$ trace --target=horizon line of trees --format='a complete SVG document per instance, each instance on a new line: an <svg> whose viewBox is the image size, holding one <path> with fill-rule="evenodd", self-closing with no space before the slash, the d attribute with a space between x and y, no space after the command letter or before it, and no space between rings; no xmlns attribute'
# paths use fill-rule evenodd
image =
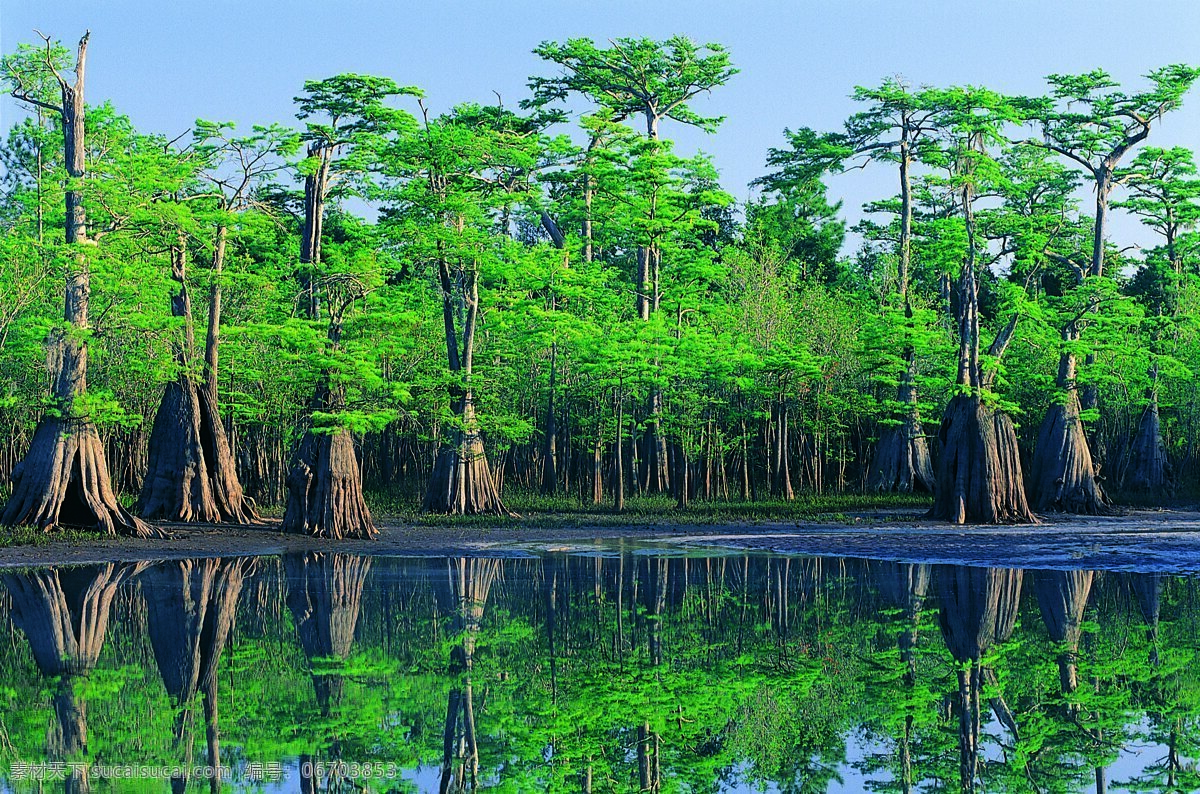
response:
<svg viewBox="0 0 1200 794"><path fill-rule="evenodd" d="M255 523L260 506L283 505L283 530L334 538L374 534L367 494L441 513L510 514L502 494L514 486L623 510L629 495L667 494L683 509L693 500L793 500L799 491L929 492L933 517L958 523L1033 521L1035 512L1107 513L1112 491L1157 498L1192 487L1200 411L1192 369L1200 360L1200 184L1192 151L1147 143L1161 118L1179 107L1200 70L1179 64L1152 70L1143 89L1125 90L1103 71L1048 77L1045 96L1009 97L981 87L914 87L895 77L852 94L861 107L838 131L785 130L785 146L769 151L758 198L736 207L708 156L681 157L663 132L681 124L714 132L723 119L699 115L691 104L738 73L724 47L683 38L549 41L534 50L547 66L516 108L467 102L435 115L419 89L379 76L344 74L305 83L296 101L298 126L197 121L189 137L141 133L109 104L86 105L87 34L73 52L48 38L4 56L0 69L9 92L29 111L0 148L4 188L0 214L0 523L161 536L150 520ZM842 254L848 228L825 185L855 167L891 172L898 192L867 204L857 252ZM1136 215L1162 242L1136 251L1108 239L1112 210Z"/></svg>

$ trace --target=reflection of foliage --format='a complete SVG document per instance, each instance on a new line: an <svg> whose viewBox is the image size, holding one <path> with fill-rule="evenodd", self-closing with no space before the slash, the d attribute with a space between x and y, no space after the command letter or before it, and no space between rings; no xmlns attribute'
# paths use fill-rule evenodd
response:
<svg viewBox="0 0 1200 794"><path fill-rule="evenodd" d="M951 704L959 670L937 626L937 591L901 604L883 582L880 564L753 557L661 558L633 555L600 559L553 554L543 559L504 560L475 631L471 668L481 787L501 791L583 791L635 792L641 790L638 745L659 791L713 792L733 787L791 792L826 791L838 781L872 791L901 791L906 768L916 791L951 789L958 784L958 719ZM1109 783L1132 791L1196 790L1200 727L1200 616L1192 605L1194 581L1165 577L1150 590L1129 577L1105 574L1094 581L1074 659L1079 685L1072 693L1059 686L1064 645L1051 641L1031 585L1026 586L1013 632L982 655L980 779L988 791L1079 791L1132 740L1152 744L1135 774ZM426 780L441 765L447 698L465 679L446 664L463 639L445 561L373 560L350 653L306 658L284 600L284 567L267 561L247 581L234 631L221 661L220 714L224 760L241 775L247 763L315 758L391 763ZM109 763L170 763L173 715L141 623L140 601L129 586L119 591L101 660L77 692L88 701L89 757ZM42 760L46 725L52 718L56 682L39 676L28 646L22 641L0 644L0 776L16 762ZM313 677L341 682L326 712L318 702ZM408 791L411 782L373 780L368 791ZM1016 733L994 716L1001 702L1010 712Z"/></svg>

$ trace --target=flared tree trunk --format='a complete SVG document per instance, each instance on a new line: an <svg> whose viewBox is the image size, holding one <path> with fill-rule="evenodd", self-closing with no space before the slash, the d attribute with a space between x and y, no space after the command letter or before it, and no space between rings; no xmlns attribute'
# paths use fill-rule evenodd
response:
<svg viewBox="0 0 1200 794"><path fill-rule="evenodd" d="M442 440L422 505L424 511L437 513L513 515L504 505L488 462L475 410L471 383L475 334L479 303L478 272L474 269L468 270L463 297L466 311L463 325L461 351L459 347L456 320L457 309L454 286L447 261L442 260L438 268L442 291L444 328L450 372L463 380L452 388L451 399L456 416L456 424Z"/></svg>
<svg viewBox="0 0 1200 794"><path fill-rule="evenodd" d="M956 705L959 715L960 791L971 792L976 790L980 760L979 743L981 724L980 696L986 672L980 661L992 645L1010 637L1015 626L1023 577L1022 571L1014 569L980 568L961 566L936 566L935 577L941 602L940 623L948 649L959 664Z"/></svg>
<svg viewBox="0 0 1200 794"><path fill-rule="evenodd" d="M193 365L197 357L192 308L186 281L186 240L172 248L172 277L178 289L172 297L172 314L182 320L184 337L175 350L179 373L177 380L166 386L154 423L149 443L148 466L137 508L143 518L188 522L229 522L243 524L253 523L259 519L250 501L244 496L217 404L216 371L220 305L219 288L214 284L211 296L205 358L206 378L199 384L194 378ZM223 251L223 234L219 232L217 250ZM214 273L219 273L220 265L214 253Z"/></svg>
<svg viewBox="0 0 1200 794"><path fill-rule="evenodd" d="M941 451L938 463L936 497L928 517L958 524L973 523L1032 523L1036 521L1027 504L1015 428L1006 414L985 402L984 394L994 381L995 369L985 373L980 365L980 332L972 185L968 179L961 191L967 237L967 255L959 282L958 332L959 340L958 384L962 391L951 399L945 410L939 433ZM1014 315L993 341L987 353L997 360L1001 358L1012 337L1018 318Z"/></svg>
<svg viewBox="0 0 1200 794"><path fill-rule="evenodd" d="M443 759L439 785L440 794L456 791L476 791L479 783L479 759L472 673L475 647L485 606L492 586L500 574L500 560L495 558L457 558L449 562L450 590L455 603L454 619L451 630L456 644L451 649L448 670L452 683L448 696L443 735Z"/></svg>
<svg viewBox="0 0 1200 794"><path fill-rule="evenodd" d="M248 560L210 558L160 563L142 575L147 612L149 635L157 666L176 713L174 732L175 760L186 773L172 778L172 789L182 792L189 785L186 770L193 766L194 701L198 693L203 695L206 738L207 765L214 770L209 782L210 791L219 791L222 777L217 720L218 665L236 614L236 610L246 571L252 563Z"/></svg>
<svg viewBox="0 0 1200 794"><path fill-rule="evenodd" d="M1080 416L1081 405L1076 386L1076 359L1074 353L1065 351L1061 354L1056 384L1065 394L1065 399L1050 406L1039 429L1029 480L1030 496L1034 509L1041 512L1050 511L1078 514L1099 515L1108 513L1107 500L1099 484L1096 470ZM1071 324L1061 332L1064 342L1072 342L1078 339L1078 333Z"/></svg>
<svg viewBox="0 0 1200 794"><path fill-rule="evenodd" d="M1094 571L1038 571L1035 581L1035 589L1042 617L1050 637L1054 642L1063 644L1064 648L1058 659L1061 690L1064 694L1074 692L1078 685L1076 666L1076 658L1082 630L1083 617L1094 579Z"/></svg>
<svg viewBox="0 0 1200 794"><path fill-rule="evenodd" d="M1143 414L1132 444L1130 467L1123 486L1130 490L1155 495L1159 495L1170 492L1169 466L1162 438L1157 393L1157 389L1151 387L1147 392L1148 404Z"/></svg>
<svg viewBox="0 0 1200 794"><path fill-rule="evenodd" d="M379 534L363 496L361 472L352 436L347 428L339 427L330 432L319 432L311 427L305 434L294 457L286 482L288 491L287 506L281 527L282 531L330 539L358 538L367 540Z"/></svg>
<svg viewBox="0 0 1200 794"><path fill-rule="evenodd" d="M75 404L86 392L90 286L89 248L96 242L88 237L84 199L77 186L85 176L85 123L84 80L88 34L79 41L73 86L55 72L61 91L61 105L41 105L60 114L63 126L65 163L70 184L65 193L65 241L76 250L66 278L64 318L70 330L56 330L49 344L48 360L55 375L52 391L54 407L42 416L24 460L13 469L11 495L0 518L0 526L31 525L47 531L61 525L98 530L106 534L165 538L165 534L134 517L120 504L112 488L102 442L92 419Z"/></svg>
<svg viewBox="0 0 1200 794"><path fill-rule="evenodd" d="M935 477L931 456L921 423L915 387L911 383L910 373L906 372L904 378L897 388L897 401L907 406L901 424L887 427L881 435L868 474L868 488L873 491L910 493L915 492L933 493L935 489Z"/></svg>
<svg viewBox="0 0 1200 794"><path fill-rule="evenodd" d="M946 408L939 436L942 451L937 466L939 488L928 517L958 524L973 523L1035 523L1036 519L1030 510L1025 498L1016 433L1011 420L1003 413L986 405L976 397L956 395Z"/></svg>
<svg viewBox="0 0 1200 794"><path fill-rule="evenodd" d="M423 510L436 513L463 514L488 514L511 515L510 511L505 507L495 484L475 415L472 395L468 393L462 397L457 413L460 425L450 430L449 437L439 448L434 468L423 502Z"/></svg>
<svg viewBox="0 0 1200 794"><path fill-rule="evenodd" d="M333 427L308 427L293 457L286 481L288 493L287 504L281 527L282 532L301 534L330 539L370 539L379 535L363 495L361 471L351 431L341 424ZM313 412L336 414L345 407L345 396L340 386L331 386L328 372L322 374L311 404ZM330 349L335 351L340 345L342 308L332 306L327 335Z"/></svg>

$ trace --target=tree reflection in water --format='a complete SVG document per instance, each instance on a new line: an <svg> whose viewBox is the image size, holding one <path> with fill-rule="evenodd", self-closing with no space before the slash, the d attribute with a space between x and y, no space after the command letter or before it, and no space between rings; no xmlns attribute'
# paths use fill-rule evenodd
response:
<svg viewBox="0 0 1200 794"><path fill-rule="evenodd" d="M554 552L534 557L377 558L325 551L256 560L206 559L19 571L4 574L0 616L21 631L0 648L0 782L20 793L38 788L14 775L20 764L60 761L177 765L172 790L222 789L188 771L196 763L226 766L226 788L254 788L264 765L282 764L288 789L305 791L478 791L648 792L736 790L825 791L836 785L874 791L1103 791L1111 783L1132 790L1196 790L1200 734L1200 605L1193 578L1152 574L1008 570L909 563L731 554L672 557L621 548L589 554ZM69 792L98 785L78 764L64 782ZM193 746L201 712L206 740L202 751Z"/></svg>

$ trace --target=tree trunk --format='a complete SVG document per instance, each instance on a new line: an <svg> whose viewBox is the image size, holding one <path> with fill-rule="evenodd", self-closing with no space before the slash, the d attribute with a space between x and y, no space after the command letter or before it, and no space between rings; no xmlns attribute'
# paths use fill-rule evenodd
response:
<svg viewBox="0 0 1200 794"><path fill-rule="evenodd" d="M1125 480L1124 487L1130 490L1155 495L1167 493L1171 490L1168 477L1169 469L1165 448L1162 439L1157 393L1157 389L1152 386L1147 389L1148 404L1144 412L1132 444L1130 471Z"/></svg>
<svg viewBox="0 0 1200 794"><path fill-rule="evenodd" d="M790 473L790 446L788 438L788 411L786 403L781 397L772 408L773 420L769 426L771 430L772 450L771 487L772 495L788 501L794 500L795 496Z"/></svg>
<svg viewBox="0 0 1200 794"><path fill-rule="evenodd" d="M962 390L952 398L945 410L939 434L941 452L938 463L936 497L927 517L957 523L1036 523L1027 503L1015 430L1009 416L983 402L983 393L991 384L991 377L980 370L980 332L972 186L968 180L961 189L967 240L967 256L959 282L958 332L960 345L957 383ZM998 359L1007 347L1016 324L1015 314L993 342L988 352Z"/></svg>
<svg viewBox="0 0 1200 794"><path fill-rule="evenodd" d="M284 564L288 585L287 601L305 657L311 665L313 660L332 658L344 661L350 655L361 608L362 593L371 565L371 558L354 554L309 552L284 555ZM344 683L341 676L314 673L312 677L317 701L323 717L328 718L340 701Z"/></svg>
<svg viewBox="0 0 1200 794"><path fill-rule="evenodd" d="M916 390L911 379L911 360L897 388L897 401L907 406L902 424L888 427L883 431L868 473L868 489L881 492L895 491L903 493L920 492L933 493L935 489L935 479L933 466L918 411Z"/></svg>
<svg viewBox="0 0 1200 794"><path fill-rule="evenodd" d="M1030 475L1030 495L1034 510L1094 515L1103 515L1109 512L1107 500L1097 480L1097 476L1080 417L1080 402L1075 388L1068 388L1065 401L1050 406L1039 429ZM1073 371L1073 359L1066 367Z"/></svg>
<svg viewBox="0 0 1200 794"><path fill-rule="evenodd" d="M953 397L946 409L939 436L942 451L938 463L938 491L928 517L960 524L971 523L1035 523L1036 519L1026 501L1015 429L1007 415L985 405L977 398L961 394Z"/></svg>
<svg viewBox="0 0 1200 794"><path fill-rule="evenodd" d="M474 341L479 305L478 270L469 270L463 296L466 312L462 333L462 349L459 351L454 290L448 264L444 259L439 262L439 277L443 302L443 319L449 370L463 380L451 387L451 402L456 415L455 426L442 439L422 505L423 511L452 514L484 514L513 515L503 503L488 462L474 407L472 388Z"/></svg>
<svg viewBox="0 0 1200 794"><path fill-rule="evenodd" d="M177 380L167 385L156 414L149 442L148 466L139 500L138 511L144 518L177 521L252 523L258 520L256 511L243 494L215 399L217 327L214 318L219 311L219 292L211 307L205 361L208 374L204 383L198 386L190 369L196 357L192 308L186 282L186 241L182 239L172 250L172 277L179 289L172 297L172 315L183 320L184 340L175 347L179 373Z"/></svg>
<svg viewBox="0 0 1200 794"><path fill-rule="evenodd" d="M1094 571L1038 571L1035 581L1035 590L1042 617L1050 637L1054 642L1063 644L1064 648L1058 659L1061 690L1064 694L1074 692L1078 685L1076 666L1076 657L1081 636L1083 617L1094 579Z"/></svg>
<svg viewBox="0 0 1200 794"><path fill-rule="evenodd" d="M86 394L88 313L90 294L90 270L86 246L95 246L87 234L87 220L81 191L76 187L85 176L85 123L84 80L88 35L79 41L74 86L60 78L61 104L57 109L63 121L65 165L71 184L65 192L65 240L76 252L66 278L64 317L70 331L55 330L49 343L48 361L55 374L53 389L54 409L43 414L24 460L13 469L11 496L0 518L2 526L29 525L48 531L60 525L94 529L110 535L120 534L141 537L166 537L164 533L133 517L119 502L113 490L100 437L91 418L76 407L76 400Z"/></svg>
<svg viewBox="0 0 1200 794"><path fill-rule="evenodd" d="M546 409L545 430L541 484L541 493L546 494L553 494L557 491L558 481L558 454L555 394L556 389L557 344L553 342L551 346L549 390Z"/></svg>
<svg viewBox="0 0 1200 794"><path fill-rule="evenodd" d="M904 352L906 367L897 388L897 401L907 406L901 424L887 427L881 435L868 474L868 488L875 491L922 492L933 493L935 489L934 473L917 406L917 391L913 381L914 353L910 346ZM901 196L900 230L897 292L905 307L906 317L911 319L912 311L908 296L911 249L912 205L910 170L911 160L911 130L906 117L901 129L899 148L899 165Z"/></svg>
<svg viewBox="0 0 1200 794"><path fill-rule="evenodd" d="M288 491L287 506L281 527L281 531L331 539L357 538L366 539L376 537L378 533L362 492L362 478L352 436L347 428L339 427L330 432L320 432L312 428L307 431L296 452L286 482Z"/></svg>
<svg viewBox="0 0 1200 794"><path fill-rule="evenodd" d="M12 599L12 621L27 636L36 666L43 677L58 680L54 697L55 722L49 732L46 749L55 761L84 763L70 768L64 787L67 792L89 791L86 709L81 686L95 666L104 644L113 601L119 587L149 565L143 563L109 563L97 566L33 570L25 572L4 574L1 578Z"/></svg>
<svg viewBox="0 0 1200 794"><path fill-rule="evenodd" d="M251 563L245 559L210 559L159 563L142 576L151 644L159 671L176 712L174 736L176 763L185 770L192 766L193 702L197 694L203 693L208 764L214 770L208 787L219 791L221 777L218 728L216 723L218 668L220 657L233 624L245 573ZM173 788L180 791L186 789L188 777L186 773L171 780Z"/></svg>
<svg viewBox="0 0 1200 794"><path fill-rule="evenodd" d="M599 506L603 501L603 478L602 455L602 440L598 432L597 438L593 450L592 483L592 506Z"/></svg>

